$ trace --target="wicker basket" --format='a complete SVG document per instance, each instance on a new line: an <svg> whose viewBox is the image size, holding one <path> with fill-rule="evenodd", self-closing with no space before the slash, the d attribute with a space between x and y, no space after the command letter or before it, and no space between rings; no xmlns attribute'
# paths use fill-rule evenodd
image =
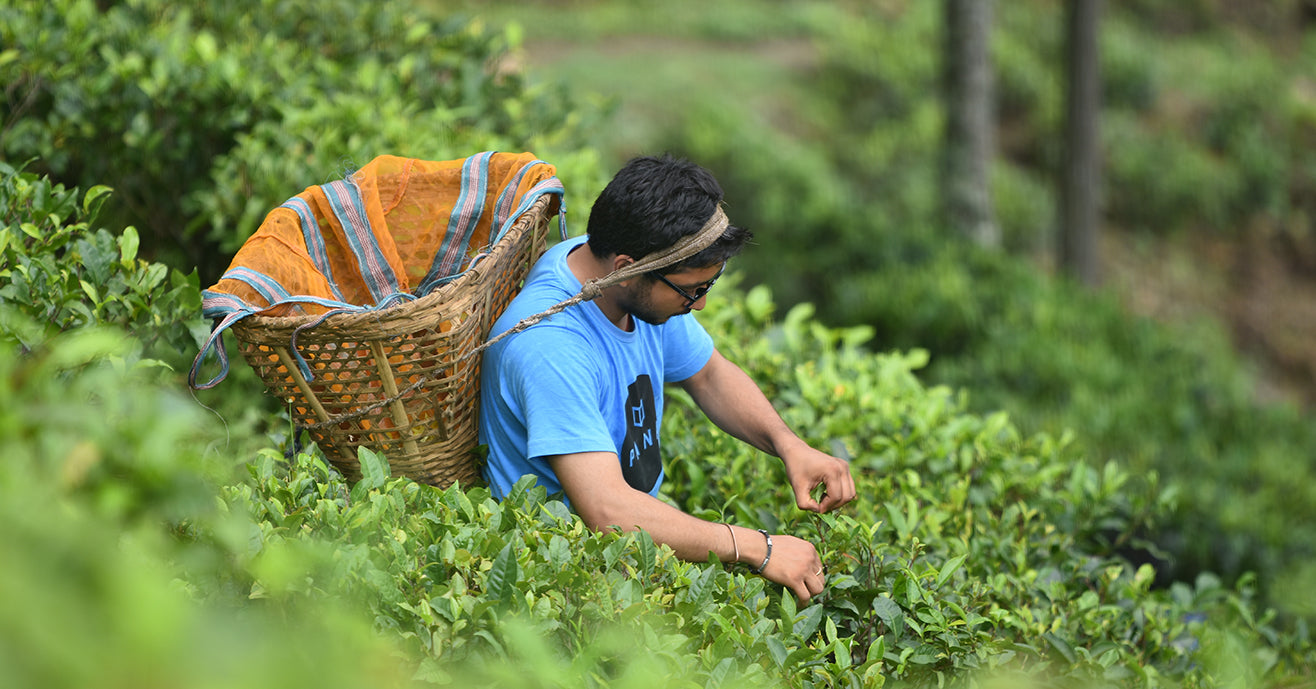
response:
<svg viewBox="0 0 1316 689"><path fill-rule="evenodd" d="M364 446L387 457L393 474L446 488L455 482L467 486L481 482L477 427L480 356L466 356L486 340L491 326L519 290L532 264L545 251L550 218L557 214L558 198L544 194L518 219L486 257L455 280L414 301L378 311L335 314L312 326L319 316L283 317L251 316L236 323L232 329L246 361L257 371L269 393L288 402L296 425L304 427L333 465L352 481L360 477L357 448ZM288 348L293 341L314 374L310 382L302 376Z"/></svg>

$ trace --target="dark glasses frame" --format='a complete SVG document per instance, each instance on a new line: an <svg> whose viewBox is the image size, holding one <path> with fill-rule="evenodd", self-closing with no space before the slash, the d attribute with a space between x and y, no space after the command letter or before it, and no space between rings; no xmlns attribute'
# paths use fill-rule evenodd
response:
<svg viewBox="0 0 1316 689"><path fill-rule="evenodd" d="M724 262L722 266L719 270L711 279L703 283L698 287L694 289L693 293L689 293L679 286L672 282L665 276L655 271L648 273L661 281L675 291L686 300L682 308L689 308L708 293L722 275L726 267Z"/></svg>

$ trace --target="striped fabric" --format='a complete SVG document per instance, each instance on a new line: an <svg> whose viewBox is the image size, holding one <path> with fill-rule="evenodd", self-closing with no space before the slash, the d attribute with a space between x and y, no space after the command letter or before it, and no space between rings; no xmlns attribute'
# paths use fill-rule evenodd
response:
<svg viewBox="0 0 1316 689"><path fill-rule="evenodd" d="M328 280L330 288L337 300L342 301L342 294L333 276L332 270L329 264L324 238L319 228L309 204L300 197L293 197L280 207L292 209L298 216L307 250L316 267Z"/></svg>
<svg viewBox="0 0 1316 689"><path fill-rule="evenodd" d="M345 236L354 256L361 275L375 302L379 303L400 290L398 279L382 252L366 216L365 204L355 183L350 178L321 186L345 233Z"/></svg>
<svg viewBox="0 0 1316 689"><path fill-rule="evenodd" d="M483 209L483 203L488 181L488 153L483 153L467 159L462 169L460 193L452 211L443 243L426 278L425 284L453 274L469 243L478 218Z"/></svg>
<svg viewBox="0 0 1316 689"><path fill-rule="evenodd" d="M251 315L331 314L336 312L380 309L423 295L469 270L531 204L544 194L563 196L564 190L553 166L528 153L483 152L464 159L436 162L382 155L345 179L311 187L274 209L238 252L228 270L215 285L201 293L203 314L215 322L210 337L196 356L188 379L198 389L212 388L226 377L229 366L222 335L230 326ZM222 370L208 382L196 383L202 363L213 349ZM304 377L313 376L293 347ZM566 236L564 217L559 228Z"/></svg>

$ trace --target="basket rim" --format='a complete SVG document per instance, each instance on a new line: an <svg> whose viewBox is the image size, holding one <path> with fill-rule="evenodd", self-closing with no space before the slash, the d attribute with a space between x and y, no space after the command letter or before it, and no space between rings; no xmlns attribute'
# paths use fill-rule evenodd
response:
<svg viewBox="0 0 1316 689"><path fill-rule="evenodd" d="M557 214L553 207L556 197L552 194L543 194L517 218L502 239L490 249L488 257L463 273L454 280L435 289L423 296L381 309L371 309L364 311L345 311L337 313L284 316L263 315L259 311L233 324L234 330L262 330L275 331L292 330L321 320L318 325L306 329L305 335L311 335L321 326L330 325L335 328L350 327L359 321L376 322L417 310L434 308L438 304L454 301L453 295L465 293L482 285L489 272L487 268L499 265L502 258L520 238L541 216L546 220Z"/></svg>

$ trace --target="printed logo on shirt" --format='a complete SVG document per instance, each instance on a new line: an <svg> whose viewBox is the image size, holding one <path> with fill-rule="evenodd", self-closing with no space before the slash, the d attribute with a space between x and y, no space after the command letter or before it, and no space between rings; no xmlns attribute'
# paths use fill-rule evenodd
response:
<svg viewBox="0 0 1316 689"><path fill-rule="evenodd" d="M626 434L621 449L620 457L624 478L631 487L644 492L651 491L661 473L662 468L653 385L649 376L642 374L629 386L625 412L628 420Z"/></svg>

